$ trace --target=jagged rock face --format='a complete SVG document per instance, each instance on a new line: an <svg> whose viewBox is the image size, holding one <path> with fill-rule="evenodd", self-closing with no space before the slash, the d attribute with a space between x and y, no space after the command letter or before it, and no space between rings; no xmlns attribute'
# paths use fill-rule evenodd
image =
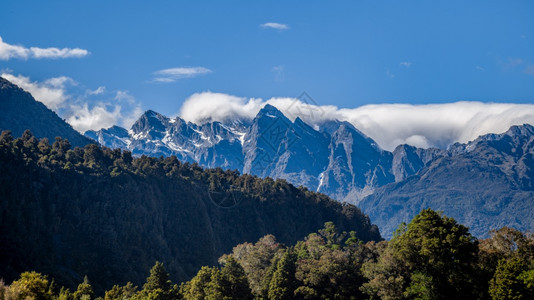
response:
<svg viewBox="0 0 534 300"><path fill-rule="evenodd" d="M180 118L171 119L152 111L147 111L134 123L129 131L116 126L109 129L104 129L97 131L88 131L85 135L95 138L104 146L112 148L120 148L130 150L134 155L165 156L176 155L181 161L196 162L207 167L218 167L241 170L242 160L240 155L242 152L240 138L243 134L236 130L230 129L218 122L208 123L201 126L187 122Z"/></svg>
<svg viewBox="0 0 534 300"><path fill-rule="evenodd" d="M118 126L114 126L107 129L103 129L98 131L99 132L91 130L86 132L85 135L100 143L101 144L106 146L110 148L119 148L124 149L128 147L129 143L129 135L127 130Z"/></svg>
<svg viewBox="0 0 534 300"><path fill-rule="evenodd" d="M78 146L82 147L95 141L88 138L75 131L72 127L60 118L56 113L49 109L42 103L35 100L32 95L0 76L0 132L4 130L11 130L14 137L20 137L24 131L28 129L38 138L48 138L51 144L55 139L55 137L60 137L68 139L73 146Z"/></svg>
<svg viewBox="0 0 534 300"><path fill-rule="evenodd" d="M311 188L319 185L319 176L324 169L327 163L328 137L310 127L298 118L293 123L272 105L266 105L258 114L253 121L250 131L246 133L244 141L244 161L243 172L265 177L282 178L297 185L303 185Z"/></svg>
<svg viewBox="0 0 534 300"><path fill-rule="evenodd" d="M293 123L274 106L266 105L251 122L233 120L223 124L219 122L210 122L200 125L187 122L179 118L171 119L152 111L148 111L139 118L129 131L115 127L101 130L97 132L89 131L87 135L99 141L103 146L127 149L136 155L162 156L175 155L183 161L195 162L207 167L218 167L237 170L262 177L282 178L298 186L303 185L313 190L320 191L335 197L340 200L356 203L364 196L372 192L374 188L394 181L395 177L391 170L392 154L379 148L374 141L346 122L331 121L320 126L318 131L298 118Z"/></svg>
<svg viewBox="0 0 534 300"><path fill-rule="evenodd" d="M227 123L212 122L201 125L188 123L178 118L171 120L153 112L147 112L132 128L125 138L125 131L114 128L93 133L103 145L125 147L138 155L175 155L181 160L198 163L207 167L221 167L264 177L282 178L297 186L302 185L312 190L324 193L335 199L359 205L381 229L385 237L389 237L401 222L407 222L422 209L430 207L456 218L460 223L467 224L476 236L485 236L489 228L499 228L506 225L525 230L534 230L534 138L534 129L531 125L515 126L505 133L484 135L469 143L452 145L446 150L432 148L422 149L407 145L400 145L392 152L384 151L371 139L347 122L331 121L321 124L315 129L297 118L293 123L273 106L266 105L251 122L235 120Z"/></svg>
<svg viewBox="0 0 534 300"><path fill-rule="evenodd" d="M408 221L423 208L429 207L438 210L442 210L447 215L455 218L461 223L469 226L472 233L477 236L486 236L489 230L509 226L522 230L534 230L534 129L531 125L513 126L514 127L502 134L488 134L466 144L455 144L447 151L429 161L427 165L413 175L400 182L389 184L376 190L374 194L360 202L360 206L380 228L384 236L389 238L400 222Z"/></svg>
<svg viewBox="0 0 534 300"><path fill-rule="evenodd" d="M391 172L391 153L381 150L373 140L367 137L348 122L343 122L333 121L325 126L332 133L329 148L329 164L322 176L323 181L318 190L321 192L332 195L338 199L343 199L350 202L357 203L359 199L371 193L374 188L394 181L394 177Z"/></svg>
<svg viewBox="0 0 534 300"><path fill-rule="evenodd" d="M423 149L404 144L396 147L393 152L392 167L392 172L395 178L395 182L401 181L416 173L423 168L426 164L440 156L447 155L447 152L436 148Z"/></svg>

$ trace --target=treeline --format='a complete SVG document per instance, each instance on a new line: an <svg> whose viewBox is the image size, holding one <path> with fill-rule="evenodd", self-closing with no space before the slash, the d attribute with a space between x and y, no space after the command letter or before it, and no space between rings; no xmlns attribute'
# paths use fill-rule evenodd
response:
<svg viewBox="0 0 534 300"><path fill-rule="evenodd" d="M164 263L174 282L189 281L203 265L217 265L217 259L238 244L249 241L255 241L268 234L274 234L280 242L290 245L321 228L326 221L333 221L340 230L355 231L358 238L364 241L381 240L378 230L360 210L352 205L342 204L327 197L301 187L297 188L282 180L263 179L234 171L224 171L220 169L204 169L195 164L183 163L172 157L151 158L144 156L135 159L129 151L114 150L96 145L88 145L83 148L72 148L67 140L59 138L52 142L45 139L38 140L27 130L20 138L14 138L7 130L0 135L0 276L8 282L15 280L26 270L34 270L55 279L56 284L75 290L85 275L89 277L95 292L101 294L115 283L124 284L128 281L140 286L146 278L146 271L157 261Z"/></svg>
<svg viewBox="0 0 534 300"><path fill-rule="evenodd" d="M100 299L110 300L129 299L463 299L534 299L534 236L509 228L504 228L491 232L491 237L480 241L470 235L467 228L454 220L428 209L418 214L408 225L402 224L391 241L371 242L364 243L356 237L354 233L339 232L331 222L326 222L324 228L291 246L278 243L273 235L264 236L254 244L248 243L237 245L231 253L222 256L219 260L221 267L202 267L192 279L179 285L171 282L168 274L161 263L156 262L143 286L139 288L129 282L124 286L115 285L101 297L96 298L87 278L72 292L64 288L59 288L45 276L34 272L26 272L9 286L0 283L0 299Z"/></svg>

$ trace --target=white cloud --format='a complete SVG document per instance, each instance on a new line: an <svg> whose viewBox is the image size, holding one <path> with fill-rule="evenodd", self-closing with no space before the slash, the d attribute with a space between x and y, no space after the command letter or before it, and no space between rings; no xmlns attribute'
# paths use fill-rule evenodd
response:
<svg viewBox="0 0 534 300"><path fill-rule="evenodd" d="M130 104L134 104L135 102L135 98L126 91L125 91L120 90L116 92L114 99L118 101L125 101L129 103Z"/></svg>
<svg viewBox="0 0 534 300"><path fill-rule="evenodd" d="M406 62L402 62L399 64L400 66L408 68L411 67L412 63L413 62L408 62L404 61Z"/></svg>
<svg viewBox="0 0 534 300"><path fill-rule="evenodd" d="M211 73L214 71L204 67L178 67L176 68L172 68L160 70L153 73L155 75L154 82L165 83L175 82L177 80L185 78L190 78Z"/></svg>
<svg viewBox="0 0 534 300"><path fill-rule="evenodd" d="M475 69L482 72L486 71L486 69L485 68L480 66L476 66Z"/></svg>
<svg viewBox="0 0 534 300"><path fill-rule="evenodd" d="M49 79L43 82L30 81L31 78L20 75L15 76L9 73L2 73L0 76L15 84L31 94L37 100L41 102L51 109L56 110L61 107L68 98L65 88L67 83L72 84L76 83L70 78L63 76Z"/></svg>
<svg viewBox="0 0 534 300"><path fill-rule="evenodd" d="M202 93L196 93L190 96L183 104L180 111L180 116L184 119L196 123L202 123L210 121L218 121L222 122L232 118L244 118L251 119L254 117L264 104L260 99L249 99L221 93L204 92Z"/></svg>
<svg viewBox="0 0 534 300"><path fill-rule="evenodd" d="M52 78L39 82L30 80L30 78L20 75L15 76L9 73L2 73L1 76L27 91L37 100L42 102L49 108L53 110L60 116L66 120L74 129L82 133L90 129L97 130L115 125L119 125L124 127L129 128L143 112L140 104L135 98L126 91L107 92L105 87L101 86L94 90L81 88L77 90L74 88L79 84L72 79L64 76Z"/></svg>
<svg viewBox="0 0 534 300"><path fill-rule="evenodd" d="M88 102L82 103L75 103L71 105L69 115L66 120L73 128L82 133L88 130L99 130L103 128L108 128L114 125L118 125L126 128L130 128L132 124L136 121L143 112L139 103L126 91L116 91L113 101L99 102L91 106Z"/></svg>
<svg viewBox="0 0 534 300"><path fill-rule="evenodd" d="M266 22L268 23L261 24L260 27L265 28L267 28L279 30L288 30L289 28L290 27L286 24L277 23L273 22Z"/></svg>
<svg viewBox="0 0 534 300"><path fill-rule="evenodd" d="M92 95L99 95L103 94L106 90L105 86L99 86L97 89L93 90L89 90L88 89L87 94Z"/></svg>
<svg viewBox="0 0 534 300"><path fill-rule="evenodd" d="M500 133L506 131L510 126L527 123L534 124L534 105L524 104L489 103L477 102L455 102L453 103L419 105L397 104L367 105L353 109L343 109L339 111L341 118L350 122L363 132L373 138L384 148L390 150L400 144L406 143L421 147L431 146L444 148L455 142L467 142L481 135L489 133Z"/></svg>
<svg viewBox="0 0 534 300"><path fill-rule="evenodd" d="M293 120L298 116L310 125L319 126L325 121L335 119L347 121L372 138L382 147L387 150L393 150L397 145L408 144L424 148L433 147L445 148L455 142L467 142L487 133L501 133L507 130L511 125L520 125L525 123L534 124L534 104L526 104L467 102L459 102L440 104L414 105L408 104L390 104L368 105L350 109L333 106L321 106L311 105L294 98L272 98L266 101L258 98L246 98L218 93L207 92L194 94L185 101L180 111L180 116L186 120L196 123L203 123L207 121L219 121L223 122L235 118L245 118L252 119L265 104L270 104L276 107Z"/></svg>
<svg viewBox="0 0 534 300"><path fill-rule="evenodd" d="M86 102L82 103L75 103L70 106L70 111L66 120L74 129L82 133L88 130L99 130L103 128L108 128L114 125L118 125L126 128L130 128L132 124L136 121L143 112L141 105L137 102L135 98L126 91L115 91L112 100L98 102L92 105Z"/></svg>
<svg viewBox="0 0 534 300"><path fill-rule="evenodd" d="M137 102L135 98L126 91L120 91L120 90L116 92L115 99L118 103L122 106L123 110L121 114L119 123L121 127L130 128L133 124L140 116L144 112L139 102Z"/></svg>
<svg viewBox="0 0 534 300"><path fill-rule="evenodd" d="M121 107L117 105L110 109L106 104L100 103L90 108L87 102L81 105L71 105L72 114L65 120L76 130L83 133L88 130L92 129L97 130L103 128L109 128L117 123L121 115Z"/></svg>
<svg viewBox="0 0 534 300"><path fill-rule="evenodd" d="M34 59L51 58L53 59L58 58L83 57L89 54L88 50L77 48L63 48L61 49L53 47L47 48L32 47L28 48L20 45L12 45L4 42L0 36L0 60L8 60L14 58L23 59L36 58Z"/></svg>

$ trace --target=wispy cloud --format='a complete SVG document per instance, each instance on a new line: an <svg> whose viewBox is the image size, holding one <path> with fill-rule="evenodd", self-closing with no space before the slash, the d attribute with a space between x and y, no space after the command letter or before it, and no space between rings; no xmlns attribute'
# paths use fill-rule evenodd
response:
<svg viewBox="0 0 534 300"><path fill-rule="evenodd" d="M266 100L255 98L248 98L219 93L205 92L195 94L188 98L181 107L180 116L186 120L196 123L202 123L208 121L226 121L237 117L252 119L265 104L270 104L278 108L287 116L293 119L299 117L309 124L320 127L325 121L337 119L350 122L357 128L372 138L382 147L387 150L393 150L397 145L408 144L420 147L437 147L444 148L455 142L466 142L474 139L483 134L505 132L511 125L534 124L534 105L530 104L468 102L457 102L441 104L414 105L408 104L389 104L369 105L353 108L339 108L335 106L319 106L307 104L296 98L273 98ZM312 114L305 113L311 109L321 111L321 114Z"/></svg>
<svg viewBox="0 0 534 300"><path fill-rule="evenodd" d="M486 69L485 68L480 66L476 66L475 69L482 72L486 71Z"/></svg>
<svg viewBox="0 0 534 300"><path fill-rule="evenodd" d="M395 78L395 74L394 74L389 70L391 69L386 69L386 73L387 77L389 77L391 79Z"/></svg>
<svg viewBox="0 0 534 300"><path fill-rule="evenodd" d="M87 94L92 95L98 95L103 94L106 90L105 86L99 86L97 89L93 90L89 90L88 89Z"/></svg>
<svg viewBox="0 0 534 300"><path fill-rule="evenodd" d="M404 62L400 62L400 63L399 65L406 68L410 68L412 64L412 62L408 62L406 61Z"/></svg>
<svg viewBox="0 0 534 300"><path fill-rule="evenodd" d="M282 65L278 65L280 66L274 66L272 69L273 74L274 72L275 77L275 81L278 82L283 82L284 80L284 66Z"/></svg>
<svg viewBox="0 0 534 300"><path fill-rule="evenodd" d="M526 67L524 71L526 74L534 76L534 65L530 65Z"/></svg>
<svg viewBox="0 0 534 300"><path fill-rule="evenodd" d="M524 60L520 58L508 58L507 61L506 61L503 63L502 64L505 69L512 69L521 65L524 63Z"/></svg>
<svg viewBox="0 0 534 300"><path fill-rule="evenodd" d="M290 27L286 24L279 23L273 22L266 22L268 23L261 24L260 27L265 28L280 30L280 31L284 30L288 30L289 28Z"/></svg>
<svg viewBox="0 0 534 300"><path fill-rule="evenodd" d="M88 50L77 48L57 48L53 47L47 48L32 47L28 48L20 45L14 45L5 43L0 36L0 60L9 60L13 58L22 59L28 59L32 58L39 59L48 58L55 59L62 58L83 57L89 54Z"/></svg>
<svg viewBox="0 0 534 300"><path fill-rule="evenodd" d="M214 72L208 68L202 67L178 67L174 68L165 69L154 72L155 78L152 80L153 82L166 83L174 82L180 79L196 77L202 75L208 74Z"/></svg>

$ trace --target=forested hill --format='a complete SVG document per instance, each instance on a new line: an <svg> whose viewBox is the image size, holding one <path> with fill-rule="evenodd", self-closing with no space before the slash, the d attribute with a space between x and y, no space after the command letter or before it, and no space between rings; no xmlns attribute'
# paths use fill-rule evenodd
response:
<svg viewBox="0 0 534 300"><path fill-rule="evenodd" d="M34 270L49 274L61 284L73 287L87 274L97 290L109 289L111 284L133 281L140 285L146 277L146 271L158 260L165 264L174 282L191 278L202 265L215 265L218 257L239 243L255 241L267 234L275 234L280 242L291 244L322 227L326 221L333 221L340 230L356 232L358 237L364 241L381 239L378 230L358 208L331 200L326 196L293 186L282 180L263 179L220 169L203 169L194 164L181 163L175 157L159 158L132 158L130 152L105 148L93 144L80 148L71 149L69 142L58 138L51 146L46 139L39 141L28 132L15 140L7 130L0 137L0 277L10 281L26 270Z"/></svg>

